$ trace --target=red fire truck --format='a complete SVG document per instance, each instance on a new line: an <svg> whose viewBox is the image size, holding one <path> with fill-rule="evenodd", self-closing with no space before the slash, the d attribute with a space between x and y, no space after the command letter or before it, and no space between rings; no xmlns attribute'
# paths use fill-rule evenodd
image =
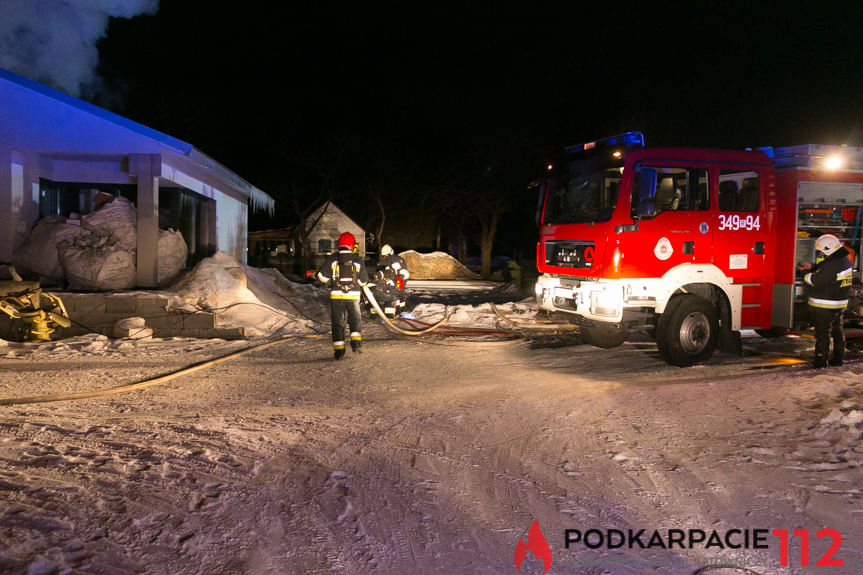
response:
<svg viewBox="0 0 863 575"><path fill-rule="evenodd" d="M642 133L632 132L566 148L563 167L539 182L537 265L540 276L535 288L540 309L563 313L580 326L583 341L605 349L621 345L632 331L644 331L656 339L661 356L672 365L687 366L708 360L718 345L724 350L740 352L740 330L751 329L765 336L781 335L806 321L805 290L796 263L814 260L814 242L821 233L834 233L853 253L860 254L863 207L863 148L815 145L740 151L670 147L647 148ZM854 259L854 292L848 316L859 317L860 258Z"/></svg>

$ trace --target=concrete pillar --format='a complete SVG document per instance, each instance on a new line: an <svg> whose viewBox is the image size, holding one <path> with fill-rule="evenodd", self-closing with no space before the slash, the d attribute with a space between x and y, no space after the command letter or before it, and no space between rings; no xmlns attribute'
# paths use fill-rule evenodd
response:
<svg viewBox="0 0 863 575"><path fill-rule="evenodd" d="M157 287L158 283L159 179L161 172L161 157L157 154L129 154L129 173L137 179L137 286L142 287Z"/></svg>

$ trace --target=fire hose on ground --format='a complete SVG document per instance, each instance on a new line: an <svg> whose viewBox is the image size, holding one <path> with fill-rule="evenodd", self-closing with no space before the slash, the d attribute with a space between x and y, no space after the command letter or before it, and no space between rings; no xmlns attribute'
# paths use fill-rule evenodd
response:
<svg viewBox="0 0 863 575"><path fill-rule="evenodd" d="M378 315L388 327L402 334L414 336L430 332L439 327L448 319L450 313L448 305L446 308L443 319L427 328L420 330L405 330L395 325L386 315L376 300L372 292L367 285L362 287L364 293L372 306Z"/></svg>
<svg viewBox="0 0 863 575"><path fill-rule="evenodd" d="M165 375L152 378L139 382L95 391L74 393L56 394L0 399L0 406L40 403L69 400L84 399L111 395L134 391L162 384L177 378L235 358L255 350L260 350L283 342L289 339L308 338L319 338L320 334L303 336L287 336L272 340L265 341L219 357L199 362Z"/></svg>
<svg viewBox="0 0 863 575"><path fill-rule="evenodd" d="M384 322L386 326L397 332L405 335L414 336L424 335L443 327L450 315L451 311L449 306L445 306L444 318L433 324L429 324L420 320L409 318L400 318L400 320L410 325L422 325L422 329L407 330L398 326L385 315L368 286L363 286L364 292L369 302ZM451 326L447 331L437 331L437 335L469 337L476 337L487 336L513 338L515 333L483 328L459 327Z"/></svg>

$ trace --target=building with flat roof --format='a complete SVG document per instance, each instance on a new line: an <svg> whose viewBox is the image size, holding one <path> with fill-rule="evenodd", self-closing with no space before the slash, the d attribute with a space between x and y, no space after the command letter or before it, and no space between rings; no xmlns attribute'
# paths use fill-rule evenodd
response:
<svg viewBox="0 0 863 575"><path fill-rule="evenodd" d="M180 230L188 247L189 265L219 250L246 262L248 209L274 209L271 197L190 144L63 93L0 68L0 262L11 262L15 250L22 245L34 224L42 217L89 213L98 207L106 193L126 197L135 205L137 217L137 286L154 288L158 282L158 239L160 227Z"/></svg>

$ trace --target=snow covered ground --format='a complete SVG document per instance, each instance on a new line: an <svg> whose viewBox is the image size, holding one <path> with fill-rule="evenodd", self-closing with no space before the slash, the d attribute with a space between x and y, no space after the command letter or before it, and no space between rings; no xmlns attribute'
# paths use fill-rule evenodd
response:
<svg viewBox="0 0 863 575"><path fill-rule="evenodd" d="M536 520L552 555L548 573L689 574L710 563L748 565L748 569L712 569L703 573L863 573L863 366L854 355L844 368L815 371L795 359L811 359L811 339L745 337L745 357L717 355L705 366L682 369L663 364L653 343L635 336L618 349L602 350L579 344L576 332L544 326L530 302L454 306L446 325L497 329L518 324L523 338L402 336L371 320L366 323L364 352L333 362L324 294L308 286L288 285L268 271L246 270L245 290L206 305L232 312L223 322L259 326L261 338L249 341L173 339L114 340L96 334L42 344L0 343L0 400L103 389L138 382L278 337L285 340L143 390L84 400L0 405L0 573L388 573L517 573L514 551ZM566 533L591 530L700 531L726 534L765 529L767 548L616 548L566 545ZM811 567L801 565L801 537L792 537L788 566L783 566L777 529L808 530ZM815 536L822 529L835 529L843 538L833 557L845 561L842 567L813 567L830 548L831 538ZM443 317L443 303L418 303L410 314L431 323ZM541 557L527 551L520 573L544 573ZM208 293L184 301L207 302Z"/></svg>

